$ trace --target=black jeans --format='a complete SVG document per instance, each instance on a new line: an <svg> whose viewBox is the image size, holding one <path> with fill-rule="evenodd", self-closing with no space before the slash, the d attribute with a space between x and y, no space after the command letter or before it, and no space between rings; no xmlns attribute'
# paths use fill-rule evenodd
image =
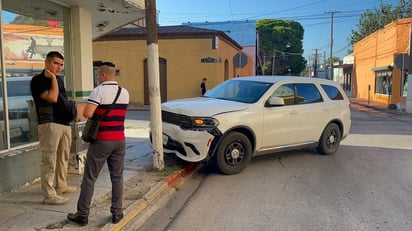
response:
<svg viewBox="0 0 412 231"><path fill-rule="evenodd" d="M125 152L125 141L106 141L98 140L90 144L87 154L83 178L81 185L81 190L77 205L77 212L83 216L88 216L90 211L90 206L94 190L95 183L100 172L106 161L109 169L112 186L112 203L110 212L115 215L118 215L122 213L123 185L123 175Z"/></svg>

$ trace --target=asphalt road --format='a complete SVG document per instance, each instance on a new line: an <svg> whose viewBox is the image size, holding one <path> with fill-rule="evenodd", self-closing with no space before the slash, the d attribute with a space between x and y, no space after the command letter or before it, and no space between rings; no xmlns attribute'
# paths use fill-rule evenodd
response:
<svg viewBox="0 0 412 231"><path fill-rule="evenodd" d="M343 141L337 153L331 156L323 156L310 149L272 154L254 158L246 169L238 175L225 176L215 172L200 172L196 178L184 186L187 190L180 190L169 204L138 230L196 231L289 230L337 230L341 231L366 230L412 230L412 124L393 115L356 106L352 109L352 127L349 137Z"/></svg>

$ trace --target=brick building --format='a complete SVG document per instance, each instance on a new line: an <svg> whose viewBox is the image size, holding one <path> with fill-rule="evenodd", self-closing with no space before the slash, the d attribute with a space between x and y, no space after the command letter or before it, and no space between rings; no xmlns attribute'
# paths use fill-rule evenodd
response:
<svg viewBox="0 0 412 231"><path fill-rule="evenodd" d="M408 54L410 34L409 33L411 26L411 19L408 18L395 21L387 25L382 29L368 36L362 40L354 44L354 71L353 80L353 97L369 100L380 104L393 106L395 105L405 107L408 83L405 75L408 65L405 61L403 65L396 62L397 57Z"/></svg>

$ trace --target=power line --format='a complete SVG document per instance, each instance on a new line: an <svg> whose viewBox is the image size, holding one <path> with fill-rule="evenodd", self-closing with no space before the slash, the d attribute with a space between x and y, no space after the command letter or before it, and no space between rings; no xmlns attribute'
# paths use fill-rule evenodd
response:
<svg viewBox="0 0 412 231"><path fill-rule="evenodd" d="M199 15L198 13L188 14L190 13L186 14L185 13L186 17L197 18L214 17L231 16L234 21L235 20L244 21L244 20L256 18L261 18L266 15L269 15L269 13L262 14L258 16L240 18L238 19L233 19L236 15L243 15L241 14L234 14L231 8L231 13L229 14L205 14ZM278 16L273 18L275 18L286 19L298 21L305 20L326 20L330 17L324 15L323 13L319 13L321 14L301 15L297 16L281 17ZM359 17L363 11L362 10L359 10L355 11L343 11L341 15L337 16L337 18ZM177 20L177 18L166 17L170 20ZM178 13L175 12L181 19L182 13ZM164 17L164 15L172 15L174 14L170 14L166 13L167 14L163 14L160 16Z"/></svg>
<svg viewBox="0 0 412 231"><path fill-rule="evenodd" d="M195 11L191 10L188 12L181 12L173 11L173 13L166 13L161 16L163 19L163 15L167 15L170 17L166 17L167 21L178 21L182 22L184 21L188 21L187 19L182 20L178 19L184 17L188 17L191 19L189 21L193 21L197 18L202 18L201 22L202 21L211 21L217 17L221 18L227 16L234 20L239 20L239 21L255 19L260 19L268 16L273 15L273 16L269 18L279 18L278 14L296 10L301 8L318 10L322 10L322 3L329 2L326 0L317 1L281 10L269 12L255 13L255 15L251 15L250 11L247 11L247 13L234 13L232 6L233 6L229 0L230 14L205 14L204 12L198 13L192 13ZM365 6L361 9L342 11L340 15L336 18L345 17L359 17L363 13L369 10L377 9L377 7L373 8L372 3L374 1L366 2L361 1L360 3L364 3L371 7L365 7ZM288 18L292 20L324 20L322 19L328 20L324 17L319 17L323 14L312 15L303 16L285 17L279 17L284 19ZM316 6L321 5L320 7L311 9L309 6ZM398 6L391 4L391 9L394 9ZM178 15L178 18L174 17L172 19L173 15ZM249 14L251 16L245 16ZM315 17L318 16L319 18ZM359 4L356 5L359 6Z"/></svg>
<svg viewBox="0 0 412 231"><path fill-rule="evenodd" d="M345 50L346 49L347 49L351 46L349 45L346 46L334 52L336 54Z"/></svg>
<svg viewBox="0 0 412 231"><path fill-rule="evenodd" d="M279 13L286 12L297 9L302 8L313 5L324 2L328 1L326 0L321 0L323 1L319 1L303 5L294 7L284 10L277 11L264 14L262 14L257 16L253 16L248 19L251 19L256 18L268 15ZM245 20L244 18L243 20Z"/></svg>
<svg viewBox="0 0 412 231"><path fill-rule="evenodd" d="M232 8L231 2L232 1L228 0L230 11L232 18L232 20L234 20Z"/></svg>

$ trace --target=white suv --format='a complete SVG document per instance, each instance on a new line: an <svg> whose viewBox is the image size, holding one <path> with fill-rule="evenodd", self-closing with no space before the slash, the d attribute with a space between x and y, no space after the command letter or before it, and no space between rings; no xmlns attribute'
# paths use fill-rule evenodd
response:
<svg viewBox="0 0 412 231"><path fill-rule="evenodd" d="M24 142L29 140L29 109L29 101L32 100L30 85L31 77L7 77L8 107L10 134L12 142ZM3 117L3 101L2 84L0 79L0 120L4 120ZM4 130L4 124L0 123L1 130Z"/></svg>
<svg viewBox="0 0 412 231"><path fill-rule="evenodd" d="M242 171L250 161L253 155L269 153L305 147L315 147L319 153L330 155L336 152L342 140L348 135L351 124L349 102L341 87L335 82L323 79L287 76L250 76L230 79L210 90L202 97L183 99L162 103L162 113L163 143L165 153L175 153L179 158L191 162L210 160L218 170L225 174L236 174Z"/></svg>

